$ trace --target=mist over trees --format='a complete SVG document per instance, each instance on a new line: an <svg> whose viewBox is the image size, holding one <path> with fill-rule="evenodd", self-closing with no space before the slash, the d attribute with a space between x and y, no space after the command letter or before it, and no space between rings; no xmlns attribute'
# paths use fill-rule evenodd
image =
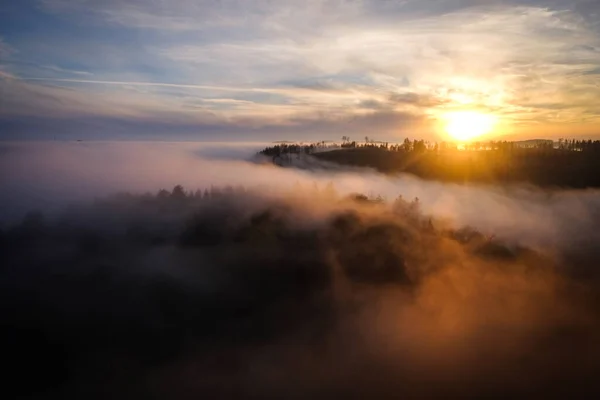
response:
<svg viewBox="0 0 600 400"><path fill-rule="evenodd" d="M202 397L251 398L327 398L468 397L553 395L578 396L599 391L595 377L600 364L599 276L592 267L597 255L579 249L579 259L571 259L568 252L546 252L511 243L474 227L455 227L423 213L420 200L356 194L340 197L332 184L271 193L260 187L213 186L190 191L181 186L144 195L124 193L69 207L60 217L48 217L36 211L0 231L2 328L3 360L6 382L2 390L19 398L158 398L181 399ZM585 277L576 273L578 264L589 270Z"/></svg>

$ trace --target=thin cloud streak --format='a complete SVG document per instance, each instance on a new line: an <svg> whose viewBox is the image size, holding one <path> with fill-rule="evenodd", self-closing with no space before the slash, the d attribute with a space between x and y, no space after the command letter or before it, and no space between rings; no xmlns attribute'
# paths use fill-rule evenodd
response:
<svg viewBox="0 0 600 400"><path fill-rule="evenodd" d="M20 80L29 81L46 81L61 82L80 83L99 84L110 85L145 86L170 87L192 89L228 91L234 91L238 92L242 91L259 92L276 92L277 89L248 88L240 87L229 87L204 85L186 84L167 83L161 82L146 82L124 81L111 81L93 80L71 79L36 77L24 77Z"/></svg>
<svg viewBox="0 0 600 400"><path fill-rule="evenodd" d="M124 86L145 86L168 87L188 89L208 90L234 92L250 92L267 93L290 94L294 95L301 93L317 93L325 95L330 94L336 96L340 96L346 93L357 93L362 90L366 91L372 88L366 86L350 85L337 87L309 86L300 86L292 84L280 84L279 86L267 87L222 86L163 82L118 81L79 79L44 77L20 77L19 79L23 81L35 81L58 82Z"/></svg>

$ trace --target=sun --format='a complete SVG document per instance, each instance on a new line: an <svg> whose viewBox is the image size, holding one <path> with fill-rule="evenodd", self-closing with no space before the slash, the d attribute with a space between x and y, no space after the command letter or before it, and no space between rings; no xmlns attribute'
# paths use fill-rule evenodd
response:
<svg viewBox="0 0 600 400"><path fill-rule="evenodd" d="M452 112L446 113L443 118L445 121L445 131L454 139L460 141L468 141L488 133L492 131L497 119L495 116L474 111L456 111Z"/></svg>

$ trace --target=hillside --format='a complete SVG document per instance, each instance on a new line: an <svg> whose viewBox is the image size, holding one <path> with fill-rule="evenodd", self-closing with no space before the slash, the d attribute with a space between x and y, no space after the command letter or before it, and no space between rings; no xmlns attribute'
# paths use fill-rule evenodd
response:
<svg viewBox="0 0 600 400"><path fill-rule="evenodd" d="M470 182L485 183L529 183L534 185L573 188L600 187L600 143L589 141L578 142L570 141L560 142L558 148L547 142L528 142L524 145L518 142L500 142L482 145L474 144L461 149L435 144L435 146L427 145L421 141L408 142L398 146L380 145L346 146L333 149L317 149L313 146L277 146L263 150L262 154L272 156L274 160L279 160L283 155L308 153L319 160L346 166L373 168L384 173L410 173L425 179L462 183Z"/></svg>

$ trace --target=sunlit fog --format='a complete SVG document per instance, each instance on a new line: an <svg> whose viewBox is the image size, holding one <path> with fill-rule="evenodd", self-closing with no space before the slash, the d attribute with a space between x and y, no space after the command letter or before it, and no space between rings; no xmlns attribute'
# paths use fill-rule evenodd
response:
<svg viewBox="0 0 600 400"><path fill-rule="evenodd" d="M563 388L562 383L583 384L571 393L579 394L593 387L591 378L599 357L597 297L600 191L544 189L528 185L457 184L428 181L409 174L383 174L371 168L347 167L319 160L301 167L280 167L258 152L260 144L121 142L5 143L0 156L2 175L2 212L3 292L13 305L5 322L20 328L6 340L39 360L33 366L15 354L13 374L28 373L37 380L33 389L72 396L102 389L110 396L125 394L179 398L206 393L229 396L285 397L292 388L298 397L365 396L389 397L392 393L427 397L501 394L506 396ZM131 369L101 372L125 364ZM131 382L132 375L151 380Z"/></svg>

